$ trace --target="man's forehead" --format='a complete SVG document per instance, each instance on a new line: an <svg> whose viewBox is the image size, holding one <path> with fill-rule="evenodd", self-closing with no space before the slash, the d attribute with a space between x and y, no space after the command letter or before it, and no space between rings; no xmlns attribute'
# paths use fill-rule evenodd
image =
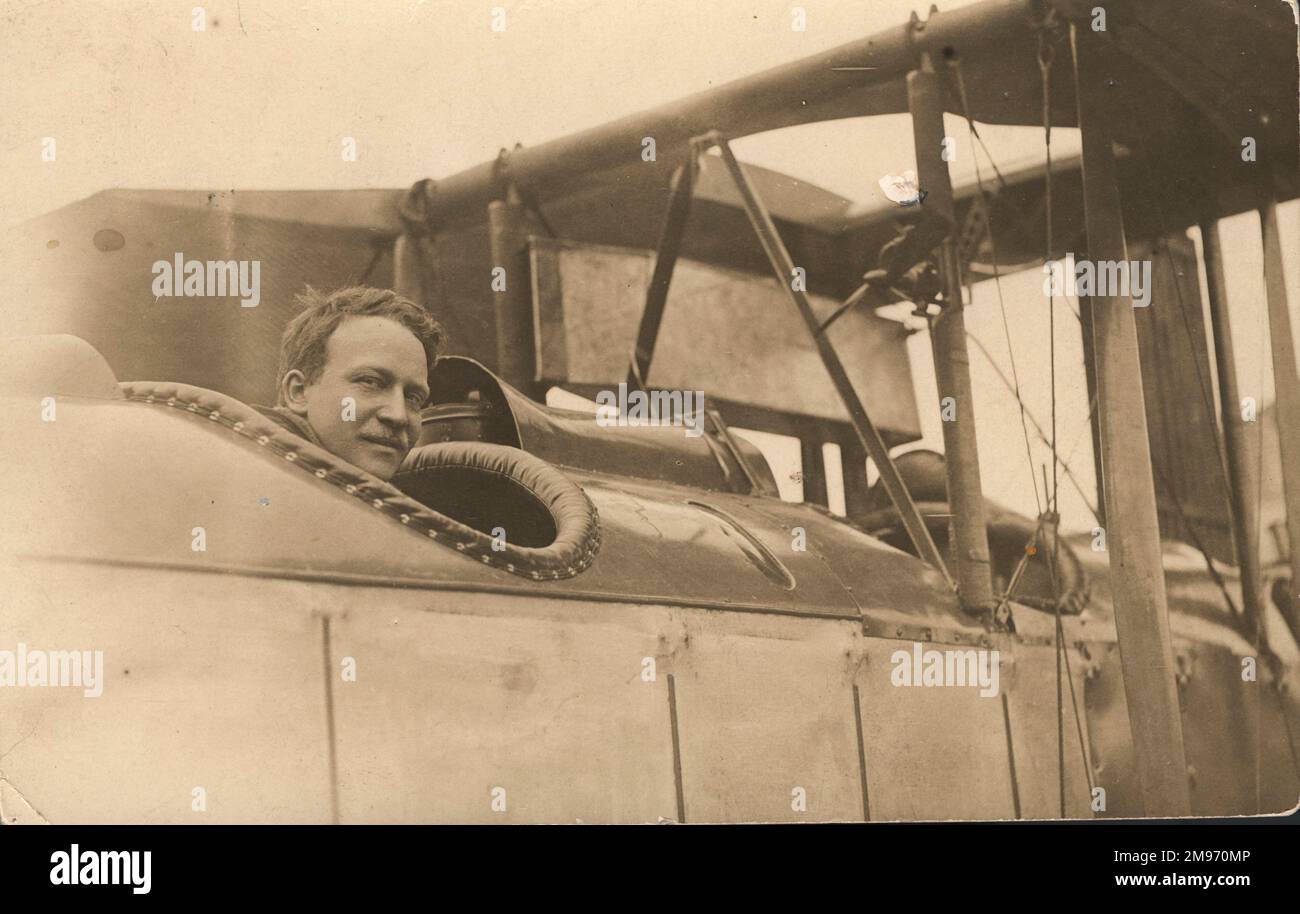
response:
<svg viewBox="0 0 1300 914"><path fill-rule="evenodd" d="M341 371L347 371L362 367L381 368L409 382L427 383L428 366L426 353L419 339L407 328L395 320L384 317L366 315L346 317L329 337L326 346L326 364Z"/></svg>

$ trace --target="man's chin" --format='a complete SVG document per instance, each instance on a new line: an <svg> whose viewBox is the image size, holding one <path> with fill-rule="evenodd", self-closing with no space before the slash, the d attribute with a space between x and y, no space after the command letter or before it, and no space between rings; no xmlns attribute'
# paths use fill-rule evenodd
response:
<svg viewBox="0 0 1300 914"><path fill-rule="evenodd" d="M366 448L363 452L352 455L349 459L352 463L384 481L389 481L395 473L405 454L378 448Z"/></svg>
<svg viewBox="0 0 1300 914"><path fill-rule="evenodd" d="M380 479L387 482L391 480L401 462L400 457L391 461L371 461L369 465L362 466L363 468Z"/></svg>

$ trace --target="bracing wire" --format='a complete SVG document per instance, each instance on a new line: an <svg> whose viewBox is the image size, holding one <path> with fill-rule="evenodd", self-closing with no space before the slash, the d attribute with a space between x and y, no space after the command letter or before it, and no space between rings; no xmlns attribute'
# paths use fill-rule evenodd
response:
<svg viewBox="0 0 1300 914"><path fill-rule="evenodd" d="M972 154L979 196L985 212L994 271L994 278L1002 324L1011 367L1014 392L1019 408L1027 461L1038 513L1042 513L1043 505L1033 473L1033 459L1026 418L1026 411L1014 355L1001 280L1001 274L996 244L996 234L991 203L983 181L978 155ZM963 73L959 58L953 62L963 114L971 136L978 140L999 180L1005 185L994 161L978 135L970 113Z"/></svg>
<svg viewBox="0 0 1300 914"><path fill-rule="evenodd" d="M1052 467L1049 509L1053 524L1050 547L1047 552L1055 609L1056 682L1059 804L1061 819L1066 817L1066 805L1064 735L1064 712L1062 690L1062 662L1067 649L1061 617L1059 571L1059 498L1057 396L1055 330L1055 288L1052 282L1048 287L1049 311L1049 359L1051 402L1051 437ZM1045 192L1045 264L1051 261L1053 254L1052 224L1053 216L1051 140L1051 71L1054 55L1051 32L1045 27L1038 34L1038 59L1041 76L1045 158L1044 170ZM1044 472L1044 490L1049 482Z"/></svg>
<svg viewBox="0 0 1300 914"><path fill-rule="evenodd" d="M1031 420L1023 398L1011 340L996 246L996 235L988 192L983 181L978 154L973 157L980 201L985 210L1001 319L1012 371L1010 382L997 366L985 347L976 339L977 344L1004 383L1008 385L1015 396L1019 408L1027 459L1039 514L1039 526L1035 529L1034 540L1038 539L1043 520L1043 503L1033 471L1032 450L1029 439L1028 425ZM1052 536L1052 549L1048 551L1048 561L1056 607L1056 635L1059 803L1061 816L1065 817L1064 713L1061 680L1061 666L1064 661L1066 675L1070 676L1068 650L1064 641L1055 550L1059 548L1059 538L1054 530ZM970 112L963 74L958 60L953 62L962 109L971 137L979 143L1003 188L1006 184L991 154L979 135ZM1091 794L1093 779L1087 761L1087 752L1072 678L1070 684L1070 697L1075 716L1077 735L1085 772ZM1055 363L1053 350L1052 370L1053 398L1052 412L1053 428L1052 440L1053 474L1055 478L1057 463L1061 462L1056 443ZM1048 257L1051 253L1050 230L1051 221L1050 170L1050 156L1047 162L1048 195L1047 199L1048 241ZM1097 509L1090 504L1067 465L1066 474L1075 484L1093 516L1097 517ZM1055 488L1050 491L1045 477L1042 485L1044 497L1050 497L1049 506L1054 508L1058 493ZM1037 421L1032 421L1040 436L1046 443L1046 436ZM1045 85L1045 112L1050 116ZM1095 404L1090 404L1089 423ZM1009 598L1013 584L1002 600ZM1071 310L1080 321L1080 316Z"/></svg>
<svg viewBox="0 0 1300 914"><path fill-rule="evenodd" d="M1039 61L1042 80L1045 151L1044 181L1045 185L1045 263L1052 259L1053 251L1052 222L1053 218L1051 136L1051 68L1054 51L1049 34L1045 30L1039 33ZM1056 354L1055 337L1055 283L1048 285L1049 307L1049 350L1051 405L1052 488L1049 510L1054 511L1058 509L1057 418Z"/></svg>
<svg viewBox="0 0 1300 914"><path fill-rule="evenodd" d="M1083 436L1079 433L1070 451L1064 456L1058 458L1065 476L1071 483L1082 501L1095 520L1100 523L1098 508L1093 503L1074 473L1069 461ZM967 337L981 353L1003 385L1014 395L1015 389L1012 382L1001 369L985 345L971 332L967 330ZM1037 438L1045 445L1050 445L1050 439L1031 410L1025 407L1025 416L1034 429ZM1097 403L1097 398L1095 393L1090 402L1088 420L1090 424Z"/></svg>
<svg viewBox="0 0 1300 914"><path fill-rule="evenodd" d="M1256 470L1256 543L1261 543L1263 534L1263 464L1264 458L1263 421L1255 423L1258 427L1255 454L1257 463ZM1256 389L1262 392L1265 373L1266 337L1271 333L1267 305L1260 311L1260 330L1257 363L1260 367L1260 378ZM1260 788L1261 735L1258 722L1260 718L1257 699L1255 760L1257 805ZM1277 408L1277 375L1273 370L1274 392L1273 421L1281 423ZM1260 634L1265 622L1261 618L1253 635L1257 655ZM1263 269L1267 270L1267 252L1261 248ZM1261 211L1259 215L1262 241L1263 221L1266 215ZM1293 580L1291 588L1293 595L1297 587ZM1300 548L1297 544L1291 542L1290 549ZM1288 740L1290 735L1288 723ZM1283 713L1284 722L1287 716ZM1281 430L1279 425L1279 438Z"/></svg>

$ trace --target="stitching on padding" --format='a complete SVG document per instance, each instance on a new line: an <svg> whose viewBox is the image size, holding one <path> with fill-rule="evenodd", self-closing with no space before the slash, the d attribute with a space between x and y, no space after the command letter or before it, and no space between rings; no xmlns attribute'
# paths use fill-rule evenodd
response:
<svg viewBox="0 0 1300 914"><path fill-rule="evenodd" d="M572 577L589 567L600 548L601 536L598 513L585 493L573 486L586 503L585 534L572 541L561 538L557 517L557 540L548 547L537 548L519 547L507 542L500 553L491 549L492 538L420 503L392 485L360 469L340 466L333 454L285 430L240 401L214 391L171 382L123 382L119 385L128 401L170 407L217 424L276 453L319 479L366 503L414 531L482 562L522 578L557 580ZM205 405L201 398L210 398L213 402Z"/></svg>

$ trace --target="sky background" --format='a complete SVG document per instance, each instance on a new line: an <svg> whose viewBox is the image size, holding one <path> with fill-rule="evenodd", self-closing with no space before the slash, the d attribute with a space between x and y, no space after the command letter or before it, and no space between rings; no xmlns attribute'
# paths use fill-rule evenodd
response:
<svg viewBox="0 0 1300 914"><path fill-rule="evenodd" d="M630 0L378 0L374 2L206 2L204 31L193 30L195 2L52 2L0 0L0 226L7 226L110 187L231 189L405 187L421 177L441 177L491 158L501 146L536 144L902 24L930 4L898 0L803 0L807 31L793 31L790 0L634 2ZM907 115L813 125L742 139L733 144L740 159L777 169L861 202L879 199L878 178L914 166ZM1031 515L1037 511L1030 481L1051 453L1040 445L1027 461L1017 405L982 354L971 352L985 494ZM1225 222L1223 231L1242 394L1271 400L1257 217L1247 214ZM1047 319L1039 272L1004 279L1010 338L1028 407L1046 428L1049 418ZM1057 300L1057 392L1061 448L1090 497L1094 491L1078 324ZM1008 349L993 282L978 284L967 318L968 328L1008 373ZM989 127L982 132L1000 169L1043 160L1041 130ZM928 342L917 334L910 348L927 447L942 447ZM1300 327L1300 209L1294 201L1279 208L1294 324ZM1075 492L1063 486L1060 506L1066 527L1091 528L1092 518ZM952 119L948 130L958 141L955 182L974 173L964 125ZM1054 156L1078 149L1076 131L1053 131ZM343 162L339 150L344 136L357 139L358 161ZM493 6L506 9L506 31L490 30ZM57 161L40 159L44 136L57 141ZM775 469L789 489L791 468L783 458ZM941 10L968 3L938 2Z"/></svg>

